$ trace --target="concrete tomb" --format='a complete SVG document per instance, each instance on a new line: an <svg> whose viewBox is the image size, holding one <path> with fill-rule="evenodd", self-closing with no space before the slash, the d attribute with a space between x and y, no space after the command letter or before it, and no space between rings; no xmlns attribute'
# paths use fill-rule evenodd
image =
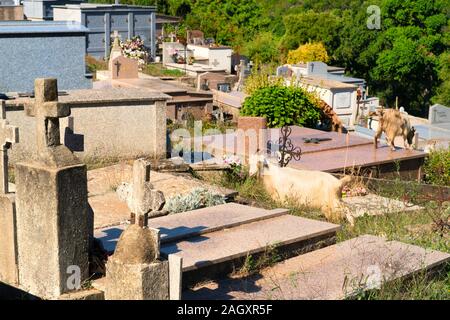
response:
<svg viewBox="0 0 450 320"><path fill-rule="evenodd" d="M435 125L442 125L443 128L450 129L450 107L443 106L443 105L436 104L432 106L431 105L429 112L429 123ZM448 127L444 127L445 123Z"/></svg>

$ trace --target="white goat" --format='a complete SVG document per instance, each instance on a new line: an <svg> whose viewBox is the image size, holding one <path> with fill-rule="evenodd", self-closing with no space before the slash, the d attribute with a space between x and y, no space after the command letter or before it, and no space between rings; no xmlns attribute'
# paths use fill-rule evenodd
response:
<svg viewBox="0 0 450 320"><path fill-rule="evenodd" d="M266 189L273 199L279 201L283 202L289 199L293 199L299 203L310 207L320 209L325 215L327 220L338 221L345 217L353 224L353 219L342 201L342 188L352 180L351 176L346 176L340 180L328 173L319 171L303 170L294 169L289 167L280 167L277 163L273 163L262 155L258 153L249 157L249 174L253 175L257 174L261 178Z"/></svg>

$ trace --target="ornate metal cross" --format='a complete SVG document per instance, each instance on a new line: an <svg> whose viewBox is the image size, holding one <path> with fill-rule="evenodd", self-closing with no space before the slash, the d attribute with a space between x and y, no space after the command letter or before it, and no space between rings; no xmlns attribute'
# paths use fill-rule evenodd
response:
<svg viewBox="0 0 450 320"><path fill-rule="evenodd" d="M292 131L291 127L287 126L283 126L280 130L281 135L278 141L278 159L280 167L286 167L292 159L299 161L302 153L301 148L293 145L292 140L288 137L291 135ZM274 143L270 140L268 143L268 148L271 150Z"/></svg>

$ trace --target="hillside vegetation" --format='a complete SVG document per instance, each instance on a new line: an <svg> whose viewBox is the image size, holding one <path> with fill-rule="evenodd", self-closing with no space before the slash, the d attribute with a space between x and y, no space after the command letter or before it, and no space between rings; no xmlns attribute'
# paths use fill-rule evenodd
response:
<svg viewBox="0 0 450 320"><path fill-rule="evenodd" d="M257 62L267 64L286 63L289 52L308 42L322 42L327 51L329 63L345 67L349 74L367 79L370 89L370 93L379 96L384 106L393 106L397 95L399 100L399 104L412 114L424 116L428 114L428 107L435 102L450 106L450 53L449 49L450 41L449 23L450 7L449 0L235 0L121 0L122 3L157 5L160 12L184 17L184 25L189 28L203 30L208 37L213 37L222 44L233 46L236 52L246 55ZM367 24L368 19L373 22L374 11L367 12L367 8L373 4L380 8L380 29L368 29ZM109 3L114 0L102 0Z"/></svg>

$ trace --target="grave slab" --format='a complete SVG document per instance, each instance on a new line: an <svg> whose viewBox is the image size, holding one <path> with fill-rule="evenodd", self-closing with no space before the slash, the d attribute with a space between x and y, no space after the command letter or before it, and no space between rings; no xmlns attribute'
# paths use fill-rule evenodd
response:
<svg viewBox="0 0 450 320"><path fill-rule="evenodd" d="M356 292L378 287L380 284L425 270L435 270L450 262L450 254L429 250L395 241L388 241L380 237L366 235L349 240L312 252L301 255L287 260L263 271L260 274L243 279L227 279L213 283L209 283L184 292L183 299L275 299L306 300L316 299L337 300L354 296Z"/></svg>
<svg viewBox="0 0 450 320"><path fill-rule="evenodd" d="M149 220L149 227L159 229L161 233L161 243L165 243L189 237L197 236L215 231L238 226L244 224L276 217L287 214L288 210L282 209L268 210L246 206L234 203L228 203L226 204L180 213L152 219ZM127 227L127 223L115 226L99 229L95 231L95 237L101 241L105 249L109 252L113 252L121 233Z"/></svg>
<svg viewBox="0 0 450 320"><path fill-rule="evenodd" d="M415 180L420 176L420 168L426 156L424 152L399 148L394 152L386 145L381 145L375 150L372 139L367 139L352 133L344 134L291 126L292 132L290 137L294 146L299 146L302 150L302 155L300 160L293 160L287 165L293 168L303 170L315 170L333 173L346 171L359 168L364 169L378 167L380 168L380 175L385 176L392 174L395 162L401 163L400 170L404 176ZM239 134L234 133L221 135L214 135L202 138L202 142L216 157L220 158L224 154L236 154L241 156L245 155L244 143L238 138ZM304 142L303 138L331 138L331 141L323 141L318 144ZM277 143L279 136L277 129L271 129L267 139Z"/></svg>
<svg viewBox="0 0 450 320"><path fill-rule="evenodd" d="M183 258L183 272L194 270L247 256L247 255L262 252L269 246L273 245L280 246L284 246L300 242L306 240L328 235L333 237L340 226L330 223L297 217L290 215L284 215L273 218L244 224L237 227L218 231L191 238L178 242L169 242L161 246L161 256L167 256L170 254L175 254Z"/></svg>

